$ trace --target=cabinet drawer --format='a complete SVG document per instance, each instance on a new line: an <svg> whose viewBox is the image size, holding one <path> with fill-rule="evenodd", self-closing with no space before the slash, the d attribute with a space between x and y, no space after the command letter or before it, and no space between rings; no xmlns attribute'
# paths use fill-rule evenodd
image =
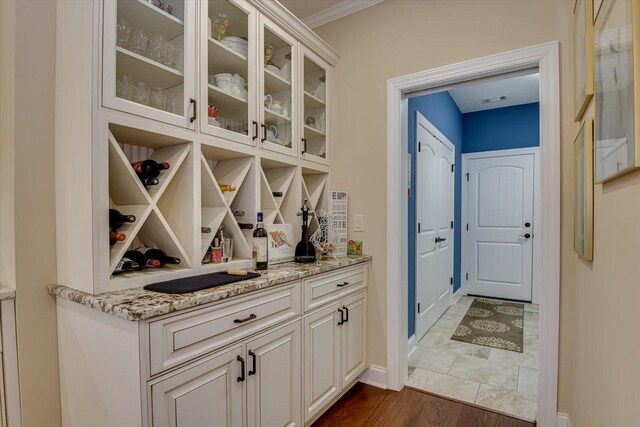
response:
<svg viewBox="0 0 640 427"><path fill-rule="evenodd" d="M299 315L301 311L301 296L300 281L274 290L251 295L228 302L192 311L149 323L149 334L150 374L154 375L167 369L181 364L271 326Z"/></svg>
<svg viewBox="0 0 640 427"><path fill-rule="evenodd" d="M363 289L367 286L368 274L368 270L366 265L359 266L342 269L334 272L312 277L303 281L304 295L304 307L305 311L311 310L324 304L338 299L347 294Z"/></svg>

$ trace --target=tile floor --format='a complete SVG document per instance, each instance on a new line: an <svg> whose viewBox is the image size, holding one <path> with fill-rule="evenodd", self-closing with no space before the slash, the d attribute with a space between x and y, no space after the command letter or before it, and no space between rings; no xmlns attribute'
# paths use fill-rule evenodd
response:
<svg viewBox="0 0 640 427"><path fill-rule="evenodd" d="M535 421L538 387L539 345L538 323L539 317L538 305L525 304L524 323L524 352L520 353L487 347L451 340L450 338L473 301L473 297L462 296L456 304L451 306L419 342L416 349L409 358L409 375L408 386L479 405L527 420Z"/></svg>

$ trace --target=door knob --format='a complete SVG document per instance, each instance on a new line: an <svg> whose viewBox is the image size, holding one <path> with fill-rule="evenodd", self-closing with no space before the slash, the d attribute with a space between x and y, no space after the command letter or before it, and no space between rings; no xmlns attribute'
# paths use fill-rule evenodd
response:
<svg viewBox="0 0 640 427"><path fill-rule="evenodd" d="M525 239L529 239L531 236L531 234L529 233L527 233L523 235L520 235L520 237L524 237Z"/></svg>

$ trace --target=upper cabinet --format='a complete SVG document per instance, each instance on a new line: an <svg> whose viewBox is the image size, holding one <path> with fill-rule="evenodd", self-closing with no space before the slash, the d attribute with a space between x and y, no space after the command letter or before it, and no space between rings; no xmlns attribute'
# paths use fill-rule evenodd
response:
<svg viewBox="0 0 640 427"><path fill-rule="evenodd" d="M322 163L328 164L329 157L328 148L329 122L328 107L329 95L328 86L331 82L331 67L317 55L303 46L302 50L301 73L302 89L300 93L300 104L302 108L301 120L302 138L301 154L302 158Z"/></svg>
<svg viewBox="0 0 640 427"><path fill-rule="evenodd" d="M194 129L197 112L194 86L195 80L195 30L196 2L173 0L105 0L104 4L102 97L104 106L178 126Z"/></svg>

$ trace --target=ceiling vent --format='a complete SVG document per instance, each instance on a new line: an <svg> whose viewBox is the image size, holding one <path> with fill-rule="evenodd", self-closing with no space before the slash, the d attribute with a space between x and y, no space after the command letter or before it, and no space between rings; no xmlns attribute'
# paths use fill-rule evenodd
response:
<svg viewBox="0 0 640 427"><path fill-rule="evenodd" d="M483 104L487 104L501 102L508 100L508 96L504 95L503 96L499 96L495 97L481 99L481 103Z"/></svg>

